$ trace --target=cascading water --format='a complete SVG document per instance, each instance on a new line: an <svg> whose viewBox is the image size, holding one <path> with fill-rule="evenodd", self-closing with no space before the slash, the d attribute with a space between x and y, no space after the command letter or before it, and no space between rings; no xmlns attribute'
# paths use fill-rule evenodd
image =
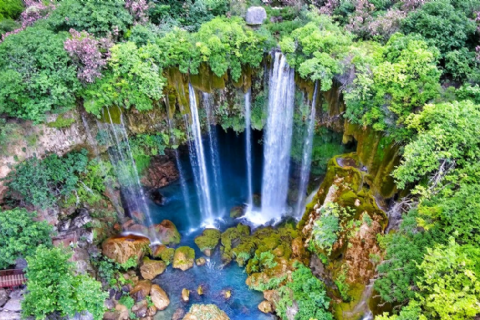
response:
<svg viewBox="0 0 480 320"><path fill-rule="evenodd" d="M213 113L212 106L210 102L210 95L207 93L202 93L202 99L206 110L207 128L209 140L210 154L213 175L214 189L215 198L217 207L216 208L217 211L221 210L222 206L221 189L221 184L222 180L221 175L220 160L219 162L218 152L217 133L212 121Z"/></svg>
<svg viewBox="0 0 480 320"><path fill-rule="evenodd" d="M120 124L114 124L109 110L107 107L108 116L111 123L102 125L102 129L106 132L108 141L111 146L108 153L112 164L116 170L118 179L121 186L124 190L125 199L130 212L133 217L148 227L153 225L150 210L146 202L146 198L140 182L139 175L137 169L131 150L123 119L123 115L120 115ZM159 243L157 235L146 227L143 232L147 232L146 236L150 238L152 244Z"/></svg>
<svg viewBox="0 0 480 320"><path fill-rule="evenodd" d="M204 149L201 133L200 123L195 92L193 86L189 83L189 94L190 106L192 121L191 126L189 126L188 131L191 132L191 138L189 143L190 149L190 157L195 180L196 189L200 204L200 208L203 222L208 226L213 226L214 218L210 192L211 192L205 158ZM187 120L185 125L189 125Z"/></svg>
<svg viewBox="0 0 480 320"><path fill-rule="evenodd" d="M294 70L290 68L286 61L286 59L280 52L275 53L273 69L271 73L269 85L268 116L265 131L264 140L264 160L262 182L262 186L261 213L254 210L249 210L246 215L246 218L255 224L264 224L268 222L277 221L288 211L287 204L287 198L289 179L290 155L292 136L294 101L295 88L294 77Z"/></svg>
<svg viewBox="0 0 480 320"><path fill-rule="evenodd" d="M246 143L246 150L247 172L248 194L247 204L249 208L253 208L253 188L252 183L253 185L252 178L252 157L251 134L251 92L250 88L244 96L245 102L245 121Z"/></svg>
<svg viewBox="0 0 480 320"><path fill-rule="evenodd" d="M303 148L301 169L299 189L299 193L297 202L295 210L295 216L298 220L302 218L305 208L305 202L306 196L307 186L309 179L311 164L312 151L313 143L313 137L315 125L316 107L317 89L317 85L316 83L311 104L310 116L306 133L304 139Z"/></svg>

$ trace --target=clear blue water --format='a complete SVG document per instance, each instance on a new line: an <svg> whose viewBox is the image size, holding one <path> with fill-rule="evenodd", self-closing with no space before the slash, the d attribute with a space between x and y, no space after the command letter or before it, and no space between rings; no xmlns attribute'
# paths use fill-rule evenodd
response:
<svg viewBox="0 0 480 320"><path fill-rule="evenodd" d="M167 309L158 313L155 319L170 319L178 307L188 311L191 305L196 303L207 304L213 303L228 314L231 319L246 320L263 320L274 319L273 315L265 315L258 310L257 306L263 299L263 294L249 289L245 282L248 274L234 262L222 268L218 247L207 265L199 267L195 266L184 272L173 268L169 266L165 272L153 281L161 286L168 293L171 303ZM219 218L216 227L222 231L238 223L229 217L230 208L247 203L248 194L246 159L244 134L237 135L232 131L225 132L219 126L212 133L218 137L218 156L220 160L222 181L220 191L216 191L220 197L220 206L214 205L214 215ZM196 249L196 258L204 256L195 245L194 240L203 230L197 195L193 179L192 170L188 155L188 148L180 150L180 155L183 172L188 188L190 212L187 209L179 181L159 190L166 198L165 206L159 206L153 203L149 204L154 223L158 223L165 219L171 220L177 227L182 237L180 246L186 245ZM262 146L259 142L262 137L261 132L253 131L252 139L253 193L259 193L261 188L262 154ZM191 291L189 303L184 303L181 299L181 291L185 288ZM205 157L211 160L209 145L207 136L204 137ZM221 293L226 290L231 290L231 298L226 300ZM204 287L204 295L198 296L197 289L200 284ZM209 177L213 179L212 166L208 163Z"/></svg>

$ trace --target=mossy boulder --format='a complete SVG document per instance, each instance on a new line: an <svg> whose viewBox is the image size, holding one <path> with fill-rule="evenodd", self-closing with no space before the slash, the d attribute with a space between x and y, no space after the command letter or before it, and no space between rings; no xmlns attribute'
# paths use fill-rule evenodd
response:
<svg viewBox="0 0 480 320"><path fill-rule="evenodd" d="M180 233L178 231L174 223L169 220L164 220L159 224L155 225L150 228L152 234L154 234L162 244L167 245L172 245L179 244L181 239Z"/></svg>
<svg viewBox="0 0 480 320"><path fill-rule="evenodd" d="M216 229L205 229L200 236L196 237L195 240L196 245L198 246L200 250L208 256L210 256L213 250L215 249L219 242L221 235L220 231Z"/></svg>
<svg viewBox="0 0 480 320"><path fill-rule="evenodd" d="M222 253L222 260L225 264L229 262L236 256L232 249L240 245L245 243L246 239L248 243L248 239L250 235L250 227L239 223L236 227L229 228L221 235ZM245 249L250 253L251 245L249 248ZM238 253L242 252L241 249Z"/></svg>
<svg viewBox="0 0 480 320"><path fill-rule="evenodd" d="M108 239L103 242L102 247L102 253L109 258L121 264L125 263L131 258L135 258L139 262L143 257L149 250L150 241L148 238L137 236L131 235L126 236L118 237L113 237Z"/></svg>
<svg viewBox="0 0 480 320"><path fill-rule="evenodd" d="M241 206L236 206L232 208L231 207L230 213L230 217L236 219L234 218L239 218L243 216L245 213L245 208Z"/></svg>
<svg viewBox="0 0 480 320"><path fill-rule="evenodd" d="M173 268L180 269L183 271L185 271L193 267L195 258L195 250L187 246L183 246L176 249L175 251L173 263Z"/></svg>
<svg viewBox="0 0 480 320"><path fill-rule="evenodd" d="M165 262L156 260L150 260L150 259L146 257L143 259L143 263L140 269L141 274L144 279L151 280L153 279L164 272L166 268L166 266Z"/></svg>
<svg viewBox="0 0 480 320"><path fill-rule="evenodd" d="M153 251L152 256L155 258L159 258L164 262L165 262L167 266L171 264L173 261L175 250L174 248L169 248L164 245L158 245Z"/></svg>
<svg viewBox="0 0 480 320"><path fill-rule="evenodd" d="M195 304L191 306L189 311L182 320L228 320L230 319L224 311L220 310L217 306L212 304L204 305L199 304Z"/></svg>

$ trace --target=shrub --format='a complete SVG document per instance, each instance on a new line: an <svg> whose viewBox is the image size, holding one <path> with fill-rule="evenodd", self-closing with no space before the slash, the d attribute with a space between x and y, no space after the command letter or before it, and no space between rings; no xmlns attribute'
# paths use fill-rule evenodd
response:
<svg viewBox="0 0 480 320"><path fill-rule="evenodd" d="M23 10L24 8L23 1L19 0L3 0L0 4L0 21L4 19L10 19L14 20L18 18Z"/></svg>
<svg viewBox="0 0 480 320"><path fill-rule="evenodd" d="M298 311L295 316L294 320L311 319L333 320L333 316L328 310L330 302L326 292L325 285L313 275L310 269L302 264L298 262L294 264L297 269L292 274L292 281L279 289L281 299L278 303L276 310L277 314L283 319L289 319L287 316L287 308L291 306L295 303L298 305Z"/></svg>
<svg viewBox="0 0 480 320"><path fill-rule="evenodd" d="M87 152L84 148L81 152L72 152L61 158L54 154L49 155L45 159L41 160L35 156L17 165L8 175L6 179L9 189L10 195L18 196L26 202L40 208L46 208L53 205L60 199L68 199L77 188L77 184L79 180L78 175L86 172L88 160L87 156Z"/></svg>
<svg viewBox="0 0 480 320"><path fill-rule="evenodd" d="M43 221L38 222L33 220L36 216L36 213L29 212L22 208L16 208L11 210L0 211L0 269L5 269L14 264L16 259L21 257L25 257L33 254L38 245L51 245L50 233L54 230L49 224Z"/></svg>
<svg viewBox="0 0 480 320"><path fill-rule="evenodd" d="M11 116L40 122L44 119L47 112L73 108L75 104L75 94L79 88L79 83L76 75L76 71L67 53L63 48L63 44L66 38L66 33L55 33L40 26L28 28L20 34L15 34L8 37L0 45L0 85L0 112Z"/></svg>
<svg viewBox="0 0 480 320"><path fill-rule="evenodd" d="M104 302L108 294L101 291L101 284L90 277L86 275L74 275L72 263L68 261L71 255L64 252L59 248L49 249L41 246L37 248L35 254L27 258L28 265L26 276L28 280L27 285L27 292L22 303L22 314L25 316L33 316L39 320L50 316L54 313L58 313L63 317L67 316L72 317L78 312L81 313L87 311L91 313L95 320L101 320L105 311Z"/></svg>

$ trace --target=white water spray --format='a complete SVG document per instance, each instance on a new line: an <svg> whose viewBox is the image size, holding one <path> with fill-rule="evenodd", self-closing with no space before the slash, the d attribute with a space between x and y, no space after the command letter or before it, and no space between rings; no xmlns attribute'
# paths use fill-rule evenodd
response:
<svg viewBox="0 0 480 320"><path fill-rule="evenodd" d="M191 126L192 140L190 143L190 156L194 174L197 193L199 198L201 213L202 213L203 221L208 227L214 224L214 218L210 192L211 191L208 176L204 152L204 148L201 133L200 123L195 92L193 86L189 83L189 92L190 106L192 121Z"/></svg>
<svg viewBox="0 0 480 320"><path fill-rule="evenodd" d="M309 121L306 134L304 138L302 160L301 168L301 172L298 198L295 210L295 216L299 221L302 217L305 209L306 192L310 174L312 152L313 142L313 138L315 126L316 107L317 89L317 84L316 82L311 104L311 108Z"/></svg>
<svg viewBox="0 0 480 320"><path fill-rule="evenodd" d="M246 216L251 222L258 225L277 221L288 211L287 204L287 198L289 179L290 155L292 136L295 85L294 80L294 70L289 67L284 56L277 51L274 58L274 66L270 77L269 86L268 116L265 130L264 143L264 159L262 183L262 199L261 212L249 211Z"/></svg>
<svg viewBox="0 0 480 320"><path fill-rule="evenodd" d="M248 200L247 204L249 208L253 208L253 197L252 174L252 157L251 134L251 90L249 89L245 95L245 122L246 144L246 149L247 171L248 195Z"/></svg>

